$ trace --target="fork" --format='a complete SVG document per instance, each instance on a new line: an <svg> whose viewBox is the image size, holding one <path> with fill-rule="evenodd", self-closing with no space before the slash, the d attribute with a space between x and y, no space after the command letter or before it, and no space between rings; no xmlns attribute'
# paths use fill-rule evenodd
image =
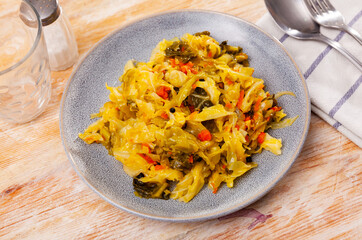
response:
<svg viewBox="0 0 362 240"><path fill-rule="evenodd" d="M314 20L321 25L325 27L335 28L336 29L345 31L353 37L362 45L362 38L360 34L354 29L348 26L345 22L345 20L341 13L335 9L331 3L327 0L304 0Z"/></svg>

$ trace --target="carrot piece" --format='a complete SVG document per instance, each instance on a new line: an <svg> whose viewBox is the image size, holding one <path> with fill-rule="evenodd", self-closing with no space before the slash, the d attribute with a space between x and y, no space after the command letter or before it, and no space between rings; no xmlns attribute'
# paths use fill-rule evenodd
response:
<svg viewBox="0 0 362 240"><path fill-rule="evenodd" d="M232 104L230 103L226 103L225 106L226 108L231 109L232 108Z"/></svg>
<svg viewBox="0 0 362 240"><path fill-rule="evenodd" d="M256 101L255 105L254 106L254 112L258 111L260 107L262 99L263 99L262 96L259 96L257 100Z"/></svg>
<svg viewBox="0 0 362 240"><path fill-rule="evenodd" d="M156 163L152 158L145 154L142 154L138 153L138 155L145 159L147 162L148 163L152 164L156 164Z"/></svg>
<svg viewBox="0 0 362 240"><path fill-rule="evenodd" d="M236 123L235 127L238 131L240 128L241 127L237 124Z"/></svg>
<svg viewBox="0 0 362 240"><path fill-rule="evenodd" d="M192 87L192 89L195 89L197 87L196 84L193 84Z"/></svg>
<svg viewBox="0 0 362 240"><path fill-rule="evenodd" d="M255 114L254 112L253 119L255 121L256 121L259 115L257 112Z"/></svg>
<svg viewBox="0 0 362 240"><path fill-rule="evenodd" d="M160 170L165 169L165 167L161 165L156 165L155 168L155 170Z"/></svg>
<svg viewBox="0 0 362 240"><path fill-rule="evenodd" d="M221 167L224 169L226 169L226 165L225 164Z"/></svg>
<svg viewBox="0 0 362 240"><path fill-rule="evenodd" d="M194 74L198 73L197 72L196 70L192 68L194 65L193 63L189 61L187 64L185 64L181 62L179 63L180 69L183 73L187 74L188 72L189 71L193 73Z"/></svg>
<svg viewBox="0 0 362 240"><path fill-rule="evenodd" d="M241 90L239 98L236 106L241 110L242 103L244 96L244 90Z"/></svg>
<svg viewBox="0 0 362 240"><path fill-rule="evenodd" d="M175 59L174 58L170 58L169 60L171 64L172 67L175 67L179 64L177 64Z"/></svg>
<svg viewBox="0 0 362 240"><path fill-rule="evenodd" d="M271 109L276 112L281 110L282 108L278 106L275 106L272 108Z"/></svg>
<svg viewBox="0 0 362 240"><path fill-rule="evenodd" d="M185 48L183 45L181 48L181 52L184 52Z"/></svg>
<svg viewBox="0 0 362 240"><path fill-rule="evenodd" d="M245 138L246 142L249 142L250 138L249 140L249 135L246 135Z"/></svg>
<svg viewBox="0 0 362 240"><path fill-rule="evenodd" d="M216 188L214 183L211 183L211 184L213 188L213 193L216 194L216 193L218 189L219 188Z"/></svg>
<svg viewBox="0 0 362 240"><path fill-rule="evenodd" d="M168 115L166 114L168 113L162 112L160 116L164 119L167 120L169 119Z"/></svg>
<svg viewBox="0 0 362 240"><path fill-rule="evenodd" d="M181 66L181 71L186 74L187 74L188 71L186 70L190 69L185 65L183 66Z"/></svg>
<svg viewBox="0 0 362 240"><path fill-rule="evenodd" d="M266 135L265 132L261 132L257 138L258 143L261 144L264 142L265 136Z"/></svg>
<svg viewBox="0 0 362 240"><path fill-rule="evenodd" d="M244 121L246 121L251 120L250 116L247 116Z"/></svg>
<svg viewBox="0 0 362 240"><path fill-rule="evenodd" d="M190 68L191 68L195 65L190 61L185 65L188 66Z"/></svg>
<svg viewBox="0 0 362 240"><path fill-rule="evenodd" d="M227 77L226 76L225 80L228 86L229 85L233 85L235 83Z"/></svg>
<svg viewBox="0 0 362 240"><path fill-rule="evenodd" d="M199 136L197 136L200 141L210 141L212 138L212 136L210 132L206 129L202 130L198 135Z"/></svg>
<svg viewBox="0 0 362 240"><path fill-rule="evenodd" d="M196 111L192 112L189 116L189 118L190 120L194 118L198 113L198 111ZM190 110L191 112L191 109Z"/></svg>
<svg viewBox="0 0 362 240"><path fill-rule="evenodd" d="M191 163L193 163L193 155L190 155L189 159L187 160Z"/></svg>
<svg viewBox="0 0 362 240"><path fill-rule="evenodd" d="M156 93L157 95L166 100L168 99L169 95L170 91L171 93L171 88L165 86L161 86L157 89Z"/></svg>

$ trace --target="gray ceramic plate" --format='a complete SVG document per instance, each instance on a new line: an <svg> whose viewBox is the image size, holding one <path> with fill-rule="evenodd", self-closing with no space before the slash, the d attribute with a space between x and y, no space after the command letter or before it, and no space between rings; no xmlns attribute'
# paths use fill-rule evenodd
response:
<svg viewBox="0 0 362 240"><path fill-rule="evenodd" d="M140 216L161 220L182 221L192 221L209 219L225 215L245 207L258 199L268 192L283 176L293 163L301 149L307 134L310 117L310 102L305 81L295 63L280 43L257 27L241 19L221 13L191 10L185 11L168 12L143 19L126 25L107 36L90 50L74 70L63 95L60 116L60 126L63 143L67 154L76 171L86 184L108 202L122 209ZM293 91L297 97L283 96L279 102L289 116L299 115L298 119L291 127L270 131L273 136L283 139L282 155L276 156L266 151L252 158L260 165L236 181L235 187L230 189L223 185L215 195L205 186L195 198L187 204L173 200L143 199L134 196L131 178L122 171L122 164L109 155L104 147L96 144L87 145L76 136L95 120L90 120L90 114L98 112L99 108L108 100L108 92L105 87L105 82L112 86L119 84L118 79L122 74L124 65L128 59L134 59L140 61L148 61L152 50L162 39L171 39L175 37L180 37L185 33L195 33L205 30L210 31L212 37L219 41L228 40L229 44L243 47L244 51L250 56L250 65L255 68L254 76L264 79L267 90L273 93L281 91Z"/></svg>

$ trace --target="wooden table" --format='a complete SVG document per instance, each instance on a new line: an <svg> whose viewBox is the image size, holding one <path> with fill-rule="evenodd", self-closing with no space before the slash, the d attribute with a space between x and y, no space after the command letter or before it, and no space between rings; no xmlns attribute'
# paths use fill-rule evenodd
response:
<svg viewBox="0 0 362 240"><path fill-rule="evenodd" d="M0 122L0 239L7 239L183 239L361 239L362 229L362 193L361 188L362 150L317 116L312 115L310 130L302 152L289 172L270 193L233 217L196 223L170 223L140 218L118 209L103 200L83 183L73 169L64 152L59 133L59 106L63 90L73 69L52 73L52 99L45 112L31 123L17 125ZM77 39L80 55L84 55L97 41L124 23L139 17L167 10L189 8L222 11L255 22L266 12L263 0L220 0L216 1L198 0L131 0L60 0L61 5L68 16ZM0 6L0 13L13 7L9 1Z"/></svg>

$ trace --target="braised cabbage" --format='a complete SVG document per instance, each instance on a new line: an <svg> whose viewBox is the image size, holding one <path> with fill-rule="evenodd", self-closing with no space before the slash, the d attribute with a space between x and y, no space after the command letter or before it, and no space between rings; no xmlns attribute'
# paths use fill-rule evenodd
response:
<svg viewBox="0 0 362 240"><path fill-rule="evenodd" d="M251 160L252 155L265 149L277 155L281 154L282 141L271 136L265 132L268 128L278 128L291 125L297 118L283 119L286 115L276 101L279 96L292 93L286 91L274 96L264 90L264 80L252 76L254 69L249 67L248 56L241 48L228 45L226 41L219 43L206 32L195 34L186 34L180 39L162 40L153 51L149 62L137 62L131 59L125 66L124 73L119 79L122 84L117 87L106 86L110 92L108 101L92 118L99 118L78 136L87 143L98 143L104 145L113 156L123 164L124 170L132 178L136 196L147 198L177 199L186 203L194 198L206 183L215 194L223 182L229 187L233 187L235 179L258 165Z"/></svg>

